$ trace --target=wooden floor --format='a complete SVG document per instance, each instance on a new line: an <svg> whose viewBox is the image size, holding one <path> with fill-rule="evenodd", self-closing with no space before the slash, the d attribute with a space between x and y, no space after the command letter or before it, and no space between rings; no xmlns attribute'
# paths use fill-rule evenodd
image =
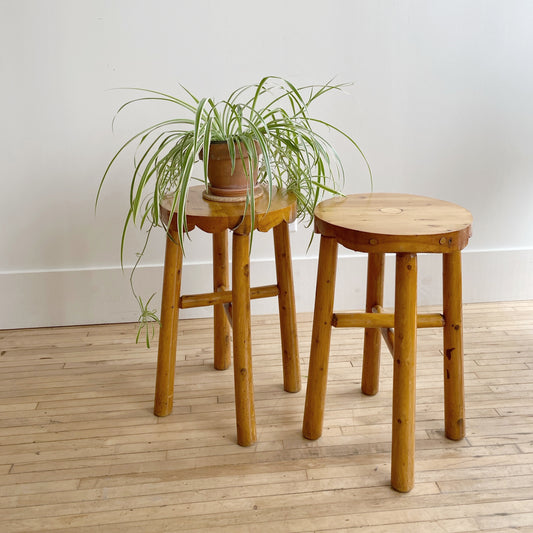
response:
<svg viewBox="0 0 533 533"><path fill-rule="evenodd" d="M533 302L465 305L467 438L459 443L446 440L443 434L441 336L438 330L419 330L416 484L411 494L398 494L390 488L391 357L383 351L381 392L369 398L359 392L362 340L360 330L334 330L324 436L314 443L300 437L311 323L311 315L298 316L304 390L297 394L283 393L277 317L254 318L254 375L259 444L246 449L236 446L232 371L220 372L212 368L211 320L182 320L180 326L174 414L161 420L152 415L156 349L135 345L135 325L117 325L0 331L0 532L38 531L115 532L203 531L226 532L407 532L533 531Z"/></svg>

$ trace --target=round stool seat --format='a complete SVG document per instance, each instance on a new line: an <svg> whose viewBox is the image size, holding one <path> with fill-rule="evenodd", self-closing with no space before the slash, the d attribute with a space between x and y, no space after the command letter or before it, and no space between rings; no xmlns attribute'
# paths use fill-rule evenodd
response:
<svg viewBox="0 0 533 533"><path fill-rule="evenodd" d="M250 208L245 209L245 202L218 202L204 199L203 193L206 188L202 185L189 188L186 207L187 223L187 230L190 231L196 227L208 233L216 233L229 229L241 234L249 233L252 227L262 232L266 232L275 227L284 221L290 223L297 217L297 199L295 195L285 190L274 188L270 196L267 190L255 201L255 218L253 226L251 222ZM171 195L163 198L160 205L163 221L167 224L170 217L174 197ZM176 217L174 213L172 224L176 229Z"/></svg>
<svg viewBox="0 0 533 533"><path fill-rule="evenodd" d="M468 210L452 203L421 196L389 193L373 193L335 197L320 203L315 210L315 230L322 235L335 238L339 243L349 249L371 253L378 252L444 253L461 250L465 248L471 235L472 215Z"/></svg>

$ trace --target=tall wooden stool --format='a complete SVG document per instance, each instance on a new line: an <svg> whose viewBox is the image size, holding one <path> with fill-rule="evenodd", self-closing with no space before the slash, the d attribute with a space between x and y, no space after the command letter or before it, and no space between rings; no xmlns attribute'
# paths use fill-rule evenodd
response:
<svg viewBox="0 0 533 533"><path fill-rule="evenodd" d="M213 292L203 294L181 295L182 251L179 244L175 214L170 225L166 246L154 412L157 416L166 416L172 412L179 309L214 305L214 365L216 369L226 369L230 364L230 327L233 326L233 345L237 439L240 446L249 446L256 441L251 349L250 299L278 296L282 347L284 390L295 393L301 388L290 244L288 224L296 218L296 196L282 190L274 190L269 202L267 193L256 200L254 229L264 232L273 229L277 284L250 288L249 268L250 233L252 229L250 211L243 215L244 202L220 202L203 199L203 185L189 189L186 211L188 232L197 227L213 235ZM229 289L228 230L232 231L232 290ZM165 198L161 204L161 213L164 220L169 221L173 198Z"/></svg>
<svg viewBox="0 0 533 533"><path fill-rule="evenodd" d="M375 193L330 199L319 204L315 211L315 231L321 235L311 350L303 428L303 435L309 439L317 439L322 432L331 332L331 327L365 327L362 380L362 391L369 396L378 393L381 332L394 358L392 427L391 485L395 489L404 493L412 489L414 481L416 348L417 327L444 327L444 380L446 437L458 441L465 436L464 417L463 341L462 306L461 253L471 235L472 216L467 210L454 204L429 198L402 194L379 194ZM368 253L366 313L333 313L338 242L350 250ZM440 253L443 257L443 314L417 314L417 253ZM396 253L395 313L384 313L383 308L384 253Z"/></svg>

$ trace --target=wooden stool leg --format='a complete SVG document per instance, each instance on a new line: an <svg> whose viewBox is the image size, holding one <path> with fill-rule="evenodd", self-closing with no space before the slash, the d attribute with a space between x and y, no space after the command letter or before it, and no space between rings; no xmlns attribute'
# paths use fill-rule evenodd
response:
<svg viewBox="0 0 533 533"><path fill-rule="evenodd" d="M300 369L298 351L298 343L294 288L288 223L284 221L273 229L275 253L277 282L279 290L278 301L282 348L284 384L284 390L288 392L298 392L301 387Z"/></svg>
<svg viewBox="0 0 533 533"><path fill-rule="evenodd" d="M367 395L374 395L378 392L379 388L380 356L381 344L381 333L379 328L365 328L362 376L362 392ZM383 302L384 272L385 254L381 253L368 253L367 280L366 307L366 313L371 313L375 305L383 306Z"/></svg>
<svg viewBox="0 0 533 533"><path fill-rule="evenodd" d="M237 436L238 444L242 446L248 446L256 442L256 434L251 349L250 298L249 259L249 246L250 238L249 234L241 235L233 232L232 292L233 318L233 346L234 364L235 398L237 426Z"/></svg>
<svg viewBox="0 0 533 533"><path fill-rule="evenodd" d="M170 229L166 244L161 312L161 322L159 338L154 410L154 414L158 416L166 416L171 413L173 405L175 368L179 310L179 302L181 286L182 250L178 243L178 233Z"/></svg>
<svg viewBox="0 0 533 533"><path fill-rule="evenodd" d="M231 365L230 342L230 327L223 304L214 304L214 368L218 370L225 370ZM228 239L226 230L222 232L213 234L213 287L214 291L223 290L227 289L229 285Z"/></svg>
<svg viewBox="0 0 533 533"><path fill-rule="evenodd" d="M321 236L316 289L312 335L303 427L303 436L308 439L316 439L321 436L323 423L328 367L331 334L337 260L337 241L333 238Z"/></svg>
<svg viewBox="0 0 533 533"><path fill-rule="evenodd" d="M417 259L416 254L398 253L396 260L395 317L394 340L393 412L392 431L391 483L393 488L401 492L407 492L412 489L414 482L415 426L416 376L417 307Z"/></svg>
<svg viewBox="0 0 533 533"><path fill-rule="evenodd" d="M444 385L445 407L445 428L446 436L453 440L461 440L465 435L464 408L464 381L463 358L463 333L462 298L461 251L443 254L443 310L445 319L444 334Z"/></svg>

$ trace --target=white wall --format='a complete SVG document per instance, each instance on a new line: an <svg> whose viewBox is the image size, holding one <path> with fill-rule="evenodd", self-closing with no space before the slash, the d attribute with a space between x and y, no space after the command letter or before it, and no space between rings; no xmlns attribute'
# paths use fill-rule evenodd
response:
<svg viewBox="0 0 533 533"><path fill-rule="evenodd" d="M533 299L533 134L532 3L528 0L312 0L253 2L242 0L184 2L175 0L1 0L0 36L2 84L0 230L0 328L135 320L137 309L119 265L119 246L131 161L122 159L106 185L96 217L94 211L94 196L106 163L125 139L152 118L141 106L120 120L113 134L110 122L116 110L132 93L108 89L135 86L172 91L180 82L198 93L220 98L235 87L274 73L301 83L322 82L336 75L338 80L356 82L347 95L328 99L317 111L358 139L372 165L376 191L398 191L433 196L463 204L474 213L474 235L464 257L465 301ZM312 310L317 244L306 254L309 232L300 227L292 236L299 311ZM341 260L344 288L337 301L338 307L361 307L363 300L363 257L346 253ZM209 275L207 237L195 231L187 249L185 291L209 290L209 282L200 287L199 278ZM139 289L145 294L160 292L163 239L161 234L147 254L145 267L139 274ZM348 177L345 192L368 191L369 183L362 161L341 142L338 149L345 158ZM420 271L420 303L439 302L439 265L429 256ZM272 255L270 236L259 236L254 247L254 276L266 283ZM126 263L133 263L142 235L129 234ZM270 303L258 304L258 313L276 309Z"/></svg>

